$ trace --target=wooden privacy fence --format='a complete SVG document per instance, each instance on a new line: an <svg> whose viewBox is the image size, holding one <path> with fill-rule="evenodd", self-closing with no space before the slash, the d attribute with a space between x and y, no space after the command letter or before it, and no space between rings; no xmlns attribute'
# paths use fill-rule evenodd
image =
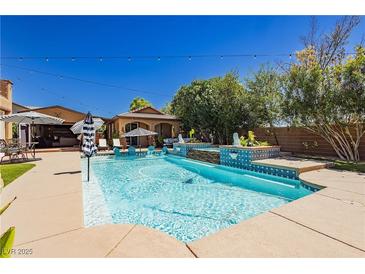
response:
<svg viewBox="0 0 365 274"><path fill-rule="evenodd" d="M268 129L264 128L258 128L254 130L255 135L257 140L263 141L267 141L271 144L276 144L275 136L271 133L274 129L276 134L280 147L281 145L281 151L297 153L306 154L317 156L328 156L335 157L337 156L335 152L329 143L321 137L303 128L299 128L277 127L279 128L274 128L269 131ZM361 141L359 149L360 156L361 160L365 160L365 135ZM241 132L241 134L246 134L245 132Z"/></svg>

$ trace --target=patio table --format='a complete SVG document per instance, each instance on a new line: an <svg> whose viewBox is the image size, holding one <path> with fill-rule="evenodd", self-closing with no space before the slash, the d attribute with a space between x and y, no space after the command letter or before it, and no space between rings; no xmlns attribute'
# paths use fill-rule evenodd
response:
<svg viewBox="0 0 365 274"><path fill-rule="evenodd" d="M27 142L26 145L30 152L32 157L33 157L34 160L35 158L35 147L38 143L39 145L39 142Z"/></svg>

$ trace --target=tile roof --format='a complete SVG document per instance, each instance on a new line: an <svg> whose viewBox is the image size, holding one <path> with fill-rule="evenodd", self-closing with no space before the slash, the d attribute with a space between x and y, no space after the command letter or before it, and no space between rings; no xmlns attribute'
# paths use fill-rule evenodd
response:
<svg viewBox="0 0 365 274"><path fill-rule="evenodd" d="M179 119L175 116L166 114L159 114L147 113L129 112L125 112L127 113L122 113L116 116L121 117L128 117L143 118L158 119L171 120L175 120Z"/></svg>

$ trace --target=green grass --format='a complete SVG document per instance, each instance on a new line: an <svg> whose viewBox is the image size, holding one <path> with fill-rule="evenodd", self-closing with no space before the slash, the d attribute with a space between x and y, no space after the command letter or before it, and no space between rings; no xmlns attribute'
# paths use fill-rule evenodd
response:
<svg viewBox="0 0 365 274"><path fill-rule="evenodd" d="M365 173L365 162L361 162L357 163L342 161L334 161L335 165L334 167L335 169L351 171L356 172L361 172Z"/></svg>
<svg viewBox="0 0 365 274"><path fill-rule="evenodd" d="M22 175L35 166L35 164L23 163L21 164L12 164L0 165L0 173L2 178L4 182L4 186L8 185L9 184L17 178Z"/></svg>

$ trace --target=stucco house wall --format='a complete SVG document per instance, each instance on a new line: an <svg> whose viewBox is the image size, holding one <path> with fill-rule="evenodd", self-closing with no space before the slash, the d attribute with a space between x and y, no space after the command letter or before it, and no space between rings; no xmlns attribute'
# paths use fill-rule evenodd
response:
<svg viewBox="0 0 365 274"><path fill-rule="evenodd" d="M11 81L7 80L0 80L0 115L7 115L12 113L12 87L13 83ZM12 137L12 123L7 123L0 121L0 139L11 139Z"/></svg>
<svg viewBox="0 0 365 274"><path fill-rule="evenodd" d="M122 137L128 130L128 125L133 123L137 123L139 127L147 129L151 131L158 132L160 136L167 137L175 137L179 134L180 130L180 120L176 117L169 115L167 115L151 107L147 107L134 111L120 114L113 118L108 125L108 138L111 139L117 135L118 135L123 145L127 144L129 141ZM144 147L150 145L154 141L152 137L140 137L139 141L140 145Z"/></svg>

